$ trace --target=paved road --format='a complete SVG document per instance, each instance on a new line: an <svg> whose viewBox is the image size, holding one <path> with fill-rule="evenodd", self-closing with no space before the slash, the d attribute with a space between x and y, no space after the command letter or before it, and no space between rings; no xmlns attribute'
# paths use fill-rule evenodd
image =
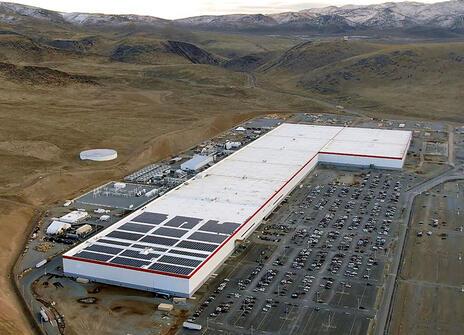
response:
<svg viewBox="0 0 464 335"><path fill-rule="evenodd" d="M448 142L448 164L454 167L455 165L455 157L454 140L455 142L454 135L454 126L450 125L448 125L448 135L449 133Z"/></svg>
<svg viewBox="0 0 464 335"><path fill-rule="evenodd" d="M41 277L48 274L53 273L57 267L61 265L61 257L55 257L45 265L39 268L34 268L23 276L19 282L19 286L20 292L27 307L31 311L32 316L38 320L40 328L43 334L52 335L56 334L60 334L59 330L57 326L50 323L40 323L39 314L40 310L43 305L41 302L37 301L33 294L32 289L32 284Z"/></svg>

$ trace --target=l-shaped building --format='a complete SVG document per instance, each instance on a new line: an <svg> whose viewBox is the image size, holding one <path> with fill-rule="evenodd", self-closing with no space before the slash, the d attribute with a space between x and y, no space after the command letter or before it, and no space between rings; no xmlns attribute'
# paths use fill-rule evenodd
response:
<svg viewBox="0 0 464 335"><path fill-rule="evenodd" d="M190 297L221 265L234 250L237 242L245 240L291 191L320 163L337 164L388 169L402 169L412 137L411 131L306 125L284 123L191 179L97 234L64 254L63 265L65 274L75 277L82 277L99 282L150 291L169 293L178 296Z"/></svg>

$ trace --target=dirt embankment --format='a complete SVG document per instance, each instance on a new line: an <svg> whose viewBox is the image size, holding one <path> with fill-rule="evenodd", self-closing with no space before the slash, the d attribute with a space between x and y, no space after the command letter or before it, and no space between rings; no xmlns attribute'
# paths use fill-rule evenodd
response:
<svg viewBox="0 0 464 335"><path fill-rule="evenodd" d="M151 162L165 158L187 149L232 127L236 124L255 116L257 114L243 113L210 118L194 124L189 129L180 129L174 132L162 135L147 141L145 146L134 150L133 154L127 157L121 162L110 167L90 169L82 168L67 172L43 174L31 177L16 195L0 198L0 245L2 245L2 252L0 256L0 284L2 288L0 292L0 334L25 334L32 333L31 325L23 312L20 299L15 293L10 273L12 267L22 248L30 227L30 223L36 209L45 208L57 201L73 197L83 191L100 184L108 180L123 177L127 172L141 167Z"/></svg>
<svg viewBox="0 0 464 335"><path fill-rule="evenodd" d="M0 291L0 334L26 334L30 331L30 327L26 317L23 312L20 300L16 294L10 276L11 269L23 243L25 237L26 237L28 225L33 215L34 211L31 207L3 200L0 200L0 244L2 248L0 255Z"/></svg>

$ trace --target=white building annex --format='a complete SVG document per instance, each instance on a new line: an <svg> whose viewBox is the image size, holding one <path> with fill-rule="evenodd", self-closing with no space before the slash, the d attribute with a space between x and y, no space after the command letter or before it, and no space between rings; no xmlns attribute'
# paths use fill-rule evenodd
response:
<svg viewBox="0 0 464 335"><path fill-rule="evenodd" d="M394 169L402 169L413 133L406 131L305 125L299 124L282 124L198 175L77 246L63 255L64 274L75 277L82 277L99 282L151 291L163 292L186 297L191 296L226 259L233 251L237 241L246 239L260 223L319 163L341 164Z"/></svg>

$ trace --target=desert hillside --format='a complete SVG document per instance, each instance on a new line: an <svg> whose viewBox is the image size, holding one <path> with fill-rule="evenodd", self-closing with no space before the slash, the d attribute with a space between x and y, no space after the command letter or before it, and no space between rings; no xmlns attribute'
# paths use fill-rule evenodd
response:
<svg viewBox="0 0 464 335"><path fill-rule="evenodd" d="M355 41L326 41L303 43L292 48L276 59L264 64L257 71L262 80L277 88L284 90L294 90L329 100L336 101L340 104L362 108L377 116L384 114L409 117L453 120L462 122L464 118L462 111L464 84L464 43L421 43L404 45L384 44Z"/></svg>

